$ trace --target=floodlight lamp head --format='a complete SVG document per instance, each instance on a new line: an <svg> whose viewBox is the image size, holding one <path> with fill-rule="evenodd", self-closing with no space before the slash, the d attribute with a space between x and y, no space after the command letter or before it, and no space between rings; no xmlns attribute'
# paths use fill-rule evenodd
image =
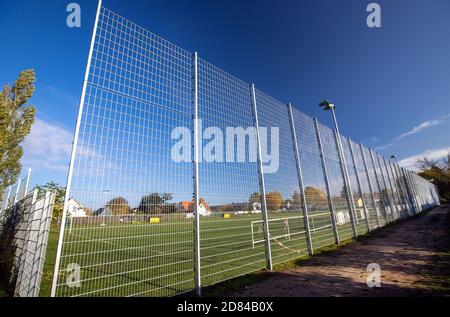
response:
<svg viewBox="0 0 450 317"><path fill-rule="evenodd" d="M398 157L395 155L391 155L390 157L391 159L395 159Z"/></svg>
<svg viewBox="0 0 450 317"><path fill-rule="evenodd" d="M325 110L330 110L334 108L335 107L333 103L332 105L328 100L326 100L322 101L319 105L321 107Z"/></svg>

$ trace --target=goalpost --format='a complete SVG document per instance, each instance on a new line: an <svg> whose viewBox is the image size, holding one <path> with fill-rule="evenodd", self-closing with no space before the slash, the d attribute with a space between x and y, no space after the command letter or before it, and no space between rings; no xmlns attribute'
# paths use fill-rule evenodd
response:
<svg viewBox="0 0 450 317"><path fill-rule="evenodd" d="M290 240L292 235L300 234L305 231L291 233L291 229L289 221L295 219L302 219L304 216L295 216L293 217L284 217L280 218L268 219L268 223L270 224L271 231L269 237L270 241L271 240L283 239ZM256 244L265 242L264 235L264 220L251 221L252 246L254 250Z"/></svg>

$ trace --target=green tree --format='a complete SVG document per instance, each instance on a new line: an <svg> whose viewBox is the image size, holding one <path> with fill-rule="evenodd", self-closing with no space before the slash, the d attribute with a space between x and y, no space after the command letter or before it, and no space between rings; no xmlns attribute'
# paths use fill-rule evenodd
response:
<svg viewBox="0 0 450 317"><path fill-rule="evenodd" d="M61 219L64 202L64 199L66 191L65 187L60 186L59 184L52 181L42 185L38 185L35 187L38 191L38 196L40 196L44 195L46 191L56 192L54 207L52 217L52 221L55 222Z"/></svg>
<svg viewBox="0 0 450 317"><path fill-rule="evenodd" d="M450 153L448 153L447 156L439 160L435 160L424 158L418 161L419 168L421 169L420 176L435 184L438 188L439 194L443 202L447 203L450 202Z"/></svg>
<svg viewBox="0 0 450 317"><path fill-rule="evenodd" d="M144 195L141 199L140 204L138 208L139 213L149 214L171 213L175 212L175 205L167 203L172 200L173 196L171 193L165 193L161 194L157 193L150 193L152 194Z"/></svg>
<svg viewBox="0 0 450 317"><path fill-rule="evenodd" d="M0 198L6 187L15 183L21 169L20 160L23 154L23 150L20 144L30 132L32 123L34 122L35 110L33 106L26 104L33 94L35 87L34 88L35 77L34 70L24 70L20 75L12 87L6 85L0 93Z"/></svg>

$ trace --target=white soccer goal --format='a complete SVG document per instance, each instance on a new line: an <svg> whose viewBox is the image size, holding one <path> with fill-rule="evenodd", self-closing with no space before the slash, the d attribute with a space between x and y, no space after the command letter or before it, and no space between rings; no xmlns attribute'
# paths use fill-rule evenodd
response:
<svg viewBox="0 0 450 317"><path fill-rule="evenodd" d="M292 235L304 233L304 231L291 233L290 220L292 224L293 219L300 219L304 216L295 216L293 217L287 217L270 219L268 220L270 231L270 240L285 239L290 240ZM264 220L258 220L256 221L252 221L251 223L252 245L254 250L256 244L265 242L264 235Z"/></svg>

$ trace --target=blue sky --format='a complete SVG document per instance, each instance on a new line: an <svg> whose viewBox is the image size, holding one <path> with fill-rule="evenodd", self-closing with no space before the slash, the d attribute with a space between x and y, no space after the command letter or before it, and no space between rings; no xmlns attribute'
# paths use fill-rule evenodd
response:
<svg viewBox="0 0 450 317"><path fill-rule="evenodd" d="M168 40L190 51L198 51L201 57L247 82L254 82L259 89L284 102L291 102L302 111L331 126L329 114L321 111L317 105L324 98L332 100L336 105L342 133L377 150L385 156L395 153L408 166L425 153L433 158L443 154L450 148L450 58L450 1L378 1L382 10L382 28L373 30L366 26L366 6L371 1L230 1L221 0L209 1L135 1L104 0L103 5ZM37 120L31 135L23 144L26 152L23 162L24 168L33 167L33 183L42 183L53 180L65 185L71 145L97 1L78 1L82 10L82 28L70 28L66 26L66 6L70 1L1 0L0 5L0 37L5 44L1 52L0 84L12 83L22 69L35 68L37 76L36 92L32 100L37 109Z"/></svg>

